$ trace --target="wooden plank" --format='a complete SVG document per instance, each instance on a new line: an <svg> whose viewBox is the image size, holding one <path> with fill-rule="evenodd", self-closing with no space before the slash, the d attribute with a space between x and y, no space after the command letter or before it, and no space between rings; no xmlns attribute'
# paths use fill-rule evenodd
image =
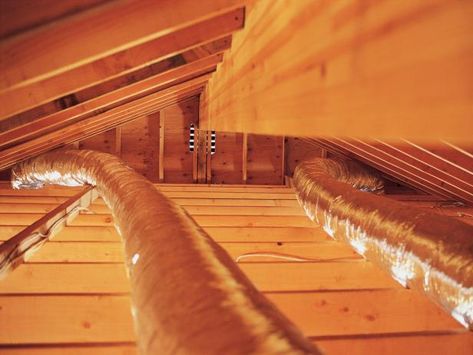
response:
<svg viewBox="0 0 473 355"><path fill-rule="evenodd" d="M388 288L402 288L389 275L381 271L370 263L364 261L334 262L327 261L318 263L243 263L238 265L260 291L269 292L291 291L296 290L305 291L369 289ZM95 294L99 293L112 294L129 293L130 287L125 272L125 266L121 264L29 264L22 265L0 283L0 294Z"/></svg>
<svg viewBox="0 0 473 355"><path fill-rule="evenodd" d="M281 140L282 151L281 156L281 184L284 185L286 184L286 149L285 144L286 140L284 135L283 137L282 135Z"/></svg>
<svg viewBox="0 0 473 355"><path fill-rule="evenodd" d="M416 335L378 336L374 335L369 337L350 337L335 339L316 338L314 342L319 348L327 354L341 354L350 349L350 355L378 354L389 355L404 354L408 355L423 354L441 355L448 354L466 354L470 353L473 346L473 335L468 331L456 333L437 333Z"/></svg>
<svg viewBox="0 0 473 355"><path fill-rule="evenodd" d="M205 231L210 234L212 238L218 242L235 242L239 243L258 242L321 242L330 241L331 239L323 230L316 228L282 227L278 228L264 227L255 228L249 227L204 227ZM85 242L89 241L98 242L120 242L121 240L114 227L87 226L75 227L67 226L52 240L56 241ZM4 241L23 229L25 226L2 226L0 229L0 241Z"/></svg>
<svg viewBox="0 0 473 355"><path fill-rule="evenodd" d="M3 39L21 34L60 19L69 16L91 9L106 2L108 0L72 0L65 2L58 2L54 0L42 0L41 2L35 1L31 2L5 1L0 2L0 39Z"/></svg>
<svg viewBox="0 0 473 355"><path fill-rule="evenodd" d="M65 354L86 355L92 354L103 355L137 355L138 351L135 343L125 344L121 342L116 344L112 343L107 345L92 343L76 344L72 345L66 344L62 344L58 346L54 344L47 344L39 346L32 345L18 346L8 348L8 354L14 355L18 354L29 355L61 355Z"/></svg>
<svg viewBox="0 0 473 355"><path fill-rule="evenodd" d="M165 117L167 123L164 128L165 132L164 149L165 153L164 158L164 174L165 182L172 182L189 183L193 182L192 173L193 164L192 155L189 151L188 143L190 124L192 123L196 124L198 117L198 101L195 97L176 105L170 106L163 110Z"/></svg>
<svg viewBox="0 0 473 355"><path fill-rule="evenodd" d="M240 263L272 261L277 262L292 261L268 256L264 256L264 254L271 253L278 255L286 254L285 255L303 258L330 261L334 259L345 259L350 260L361 259L361 257L349 247L339 243L333 242L311 243L313 242L292 243L290 242L234 243L225 242L220 244L231 256L235 261L239 256L251 253L256 255L241 258ZM54 241L49 242L42 247L40 251L27 260L31 263L124 263L124 258L123 247L117 238L115 242L68 242L64 241L60 242Z"/></svg>
<svg viewBox="0 0 473 355"><path fill-rule="evenodd" d="M422 295L413 291L402 289L374 290L367 291L337 292L291 293L287 294L275 293L267 294L268 298L278 306L280 310L296 323L306 336L316 336L359 335L395 333L408 333L422 331L444 331L453 330L464 331L464 328L445 312Z"/></svg>
<svg viewBox="0 0 473 355"><path fill-rule="evenodd" d="M19 344L23 343L32 344L107 342L134 342L135 338L130 308L129 295L121 296L117 295L111 296L98 295L76 296L30 296L26 295L21 297L9 296L0 296L0 304L2 315L0 319L0 344Z"/></svg>
<svg viewBox="0 0 473 355"><path fill-rule="evenodd" d="M225 131L298 136L345 136L389 138L407 137L428 140L442 138L466 142L470 141L473 129L471 104L473 97L470 80L473 68L472 44L473 28L469 24L473 15L473 3L466 1L454 2L417 0L405 2L366 3L362 6L355 0L323 3L304 0L290 4L266 0L257 2L245 21L245 29L235 35L231 51L209 84L208 111L215 129ZM430 46L428 38L435 38L436 46ZM444 117L451 117L447 124ZM321 38L314 44L314 38Z"/></svg>
<svg viewBox="0 0 473 355"><path fill-rule="evenodd" d="M348 260L362 260L360 256L348 246L337 242L330 241L328 242L304 242L300 243L286 242L279 242L267 243L269 242L253 243L249 242L245 243L232 243L224 242L219 244L236 260L241 257L239 263L272 262L277 262L292 261L263 255L272 253L276 255L291 256L321 261ZM240 256L245 255L255 254L255 256L242 257Z"/></svg>
<svg viewBox="0 0 473 355"><path fill-rule="evenodd" d="M29 263L22 265L4 279L0 285L0 294L101 294L126 294L130 292L130 287L128 279L126 275L124 264L102 264L98 263L90 264L33 264Z"/></svg>
<svg viewBox="0 0 473 355"><path fill-rule="evenodd" d="M354 140L338 140L351 147L356 147L366 154L370 155L374 155L378 158L382 165L397 170L402 171L402 176L411 175L418 181L426 181L435 187L439 194L441 194L452 197L457 197L463 200L473 202L473 186L462 183L458 181L453 181L440 172L434 172L428 162L416 161L409 157L390 147L383 145L375 144L369 141Z"/></svg>
<svg viewBox="0 0 473 355"><path fill-rule="evenodd" d="M275 206L296 207L300 206L296 200L258 199L247 199L241 198L237 199L225 198L182 198L177 197L171 199L180 205L195 206L209 206L213 205L218 206ZM44 197L38 196L0 196L0 205L11 204L19 205L26 204L51 204L63 202L67 197L58 197L48 196ZM91 207L102 213L104 209L100 209L95 205L100 205L104 206L104 201L100 199ZM33 210L30 212L36 212L32 206Z"/></svg>
<svg viewBox="0 0 473 355"><path fill-rule="evenodd" d="M286 151L286 168L285 172L287 176L292 176L295 168L300 162L314 158L321 158L321 148L313 145L302 139L293 137L286 137L286 145L285 143Z"/></svg>
<svg viewBox="0 0 473 355"><path fill-rule="evenodd" d="M444 199L449 197L439 193L435 186L434 186L427 180L418 181L412 174L408 174L405 172L401 173L397 171L395 166L386 167L375 155L368 155L356 148L350 147L344 147L340 141L334 139L330 141L318 138L314 140L320 143L332 152L334 151L346 157L353 158L362 162L401 181L407 181L405 176L409 176L409 185L425 193L430 194L443 196Z"/></svg>
<svg viewBox="0 0 473 355"><path fill-rule="evenodd" d="M374 143L379 148L388 151L409 161L413 165L421 167L424 170L453 183L468 190L473 188L473 158L467 159L467 156L456 150L452 149L447 159L434 153L445 146L445 143L440 141L435 143L435 145L423 147L417 144L404 141L400 142L386 142L378 140ZM455 161L460 160L460 165Z"/></svg>
<svg viewBox="0 0 473 355"><path fill-rule="evenodd" d="M305 215L304 211L298 206L292 207L266 206L232 206L230 201L230 205L189 205L181 204L191 215L249 215L261 215L288 216L290 215L301 216ZM18 204L0 203L0 213L39 213L48 212L55 208L58 205L50 204L42 204L38 203L28 204ZM106 205L102 204L93 204L87 208L94 214L110 214L110 211ZM423 206L427 208L432 208L429 206ZM84 212L83 214L88 214L88 212ZM452 209L447 210L452 212Z"/></svg>
<svg viewBox="0 0 473 355"><path fill-rule="evenodd" d="M218 132L216 139L216 153L211 156L212 174L212 183L223 184L231 183L229 184L242 183L243 181L242 175L243 165L242 159L243 157L242 151L244 142L243 135L236 133Z"/></svg>
<svg viewBox="0 0 473 355"><path fill-rule="evenodd" d="M267 227L215 227L204 227L204 229L212 238L218 242L238 242L242 243L257 242L316 242L331 241L330 237L320 228L281 227L277 228Z"/></svg>
<svg viewBox="0 0 473 355"><path fill-rule="evenodd" d="M113 263L124 264L124 253L122 244L117 237L115 242L59 242L53 241L49 242L42 247L41 250L28 259L28 263Z"/></svg>
<svg viewBox="0 0 473 355"><path fill-rule="evenodd" d="M205 184L183 183L179 184L173 183L156 183L153 185L163 191L209 191L244 192L266 192L271 193L275 192L280 193L294 193L294 189L286 186L276 185L262 185L254 184L256 185L233 184ZM4 181L0 181L0 193L7 190L16 191L20 192L25 190L13 190L10 182ZM54 185L56 186L49 186L45 187L40 191L47 191L49 192L59 190L66 190L74 187L63 187Z"/></svg>
<svg viewBox="0 0 473 355"><path fill-rule="evenodd" d="M158 178L159 182L163 182L164 180L164 146L165 136L164 136L166 116L165 117L165 112L164 110L159 112L159 146L158 167Z"/></svg>
<svg viewBox="0 0 473 355"><path fill-rule="evenodd" d="M388 336L378 337L380 336L355 338L351 337L339 339L317 339L313 342L327 354L339 354L344 353L346 349L350 349L350 354L357 355L374 354L395 355L401 353L408 355L423 354L440 355L449 354L467 354L473 346L473 338L470 333L466 332L458 334L439 334L439 333L420 335ZM19 354L30 355L61 355L65 353L71 353L79 355L87 355L91 353L103 355L134 355L138 353L135 344L126 345L122 344L98 345L97 344L69 345L63 344L59 347L52 345L42 345L41 347L23 346L12 347L8 349L8 354L15 355Z"/></svg>
<svg viewBox="0 0 473 355"><path fill-rule="evenodd" d="M158 173L159 124L160 116L159 111L134 120L122 126L122 160L129 166L152 182L157 182L159 178Z"/></svg>
<svg viewBox="0 0 473 355"><path fill-rule="evenodd" d="M122 144L122 132L121 127L116 127L114 131L115 131L115 155L121 158Z"/></svg>
<svg viewBox="0 0 473 355"><path fill-rule="evenodd" d="M282 169L282 163L284 155L281 137L257 135L252 134L248 135L247 178L247 182L250 184L254 183L258 184L262 184L266 183L271 184L283 184L284 172Z"/></svg>
<svg viewBox="0 0 473 355"><path fill-rule="evenodd" d="M116 133L114 130L110 130L89 138L80 142L79 143L79 147L76 149L87 149L99 151L112 154L116 153L116 144L117 146L116 137Z"/></svg>
<svg viewBox="0 0 473 355"><path fill-rule="evenodd" d="M316 226L308 217L304 216L238 216L233 215L229 216L211 215L194 215L193 218L200 226L207 227L213 226L216 227L314 227ZM78 216L75 220L71 221L68 225L75 226L113 226L114 222L111 215L83 215ZM25 224L29 224L38 215L32 214L0 214L0 224L10 225L14 223L18 225Z"/></svg>
<svg viewBox="0 0 473 355"><path fill-rule="evenodd" d="M66 354L83 355L95 354L100 355L138 355L138 349L134 343L125 344L121 342L116 344L110 343L106 345L102 344L86 344L88 343L71 345L72 344L43 344L39 346L24 345L24 346L19 345L11 347L0 348L0 354L4 354L17 355L21 354L26 355L62 355Z"/></svg>
<svg viewBox="0 0 473 355"><path fill-rule="evenodd" d="M126 60L117 60L121 54L126 56L129 49L157 39L162 39L161 45L165 48L164 54L169 54L183 48L173 43L177 39L173 36L163 37L173 32L231 11L241 7L242 2L237 0L204 1L197 6L192 0L185 0L177 5L172 1L162 1L158 4L151 0L145 0L138 3L117 3L113 6L104 6L102 11L92 11L30 33L26 35L5 40L1 44L2 57L0 64L2 75L0 82L0 90L8 92L14 89L26 87L21 93L21 97L27 97L27 93L36 91L38 87L28 88L32 84L39 83L43 87L62 88L55 95L64 95L80 88L80 79L85 80L88 85L92 84L94 76L89 74L93 68L100 68L102 64L114 74L137 66L146 64L152 58L133 63ZM2 97L2 107L10 100L20 97L19 92L14 95ZM1 116L7 116L15 112L15 109L4 109ZM110 62L96 62L111 55L118 55L109 59ZM60 78L55 82L44 82L51 77ZM241 25L242 19L236 20L234 14L230 19ZM78 83L66 85L72 78ZM45 100L51 100L55 96L50 94ZM154 58L160 57L159 53L154 52ZM202 30L190 33L195 36ZM15 62L8 59L15 57ZM195 43L196 39L187 42ZM72 42L67 39L76 38ZM199 37L197 43L203 40ZM66 72L70 75L60 75ZM173 45L165 42L172 41ZM121 19L118 23L115 18ZM204 36L204 40L210 39Z"/></svg>
<svg viewBox="0 0 473 355"><path fill-rule="evenodd" d="M245 184L247 183L248 169L248 135L245 133L243 133L242 153L242 183Z"/></svg>
<svg viewBox="0 0 473 355"><path fill-rule="evenodd" d="M290 293L268 294L268 296L294 323L299 325L306 336L319 337L334 335L347 336L370 334L391 334L408 336L413 332L423 332L432 335L439 331L458 331L462 339L458 344L469 346L471 342L471 333L465 333L456 322L427 300L414 292L402 290L378 290L372 291L310 293ZM3 316L0 320L0 324L5 331L0 333L0 342L4 344L39 344L129 342L134 341L128 297L112 295L104 296L79 295L69 296L4 296L0 297L0 304ZM319 340L324 348L333 339ZM340 323L340 313L345 321ZM16 321L3 324L10 319ZM45 322L49 327L44 327ZM449 339L439 335L443 339Z"/></svg>

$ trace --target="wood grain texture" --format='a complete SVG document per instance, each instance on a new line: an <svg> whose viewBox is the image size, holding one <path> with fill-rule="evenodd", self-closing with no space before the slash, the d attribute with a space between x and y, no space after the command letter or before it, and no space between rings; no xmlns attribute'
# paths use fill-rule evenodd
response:
<svg viewBox="0 0 473 355"><path fill-rule="evenodd" d="M160 145L159 141L160 137L159 133L160 117L159 112L157 112L132 121L122 126L122 159L131 167L151 181L156 183L159 179L159 149Z"/></svg>
<svg viewBox="0 0 473 355"><path fill-rule="evenodd" d="M247 253L276 253L318 259L312 262L290 262L262 256L240 260L238 265L267 297L309 337L328 354L339 354L349 349L355 354L417 354L426 351L430 354L467 353L471 347L473 336L447 314L419 293L402 288L385 273L357 255L347 246L333 240L319 227L311 223L306 226L291 226L291 218L300 216L295 212L300 211L292 189L278 186L201 186L156 184L158 188L189 210L204 225L204 229L234 258ZM119 236L111 225L103 226L68 226L28 262L0 284L0 353L23 354L58 354L67 351L76 354L135 354L128 286ZM76 189L54 188L30 191L13 191L0 183L0 201L14 201L15 211L1 213L21 220L33 210L40 212L66 198ZM424 195L394 195L390 197L426 208L455 209L436 197ZM83 224L93 224L96 219L111 218L101 199L93 205L99 215L82 214ZM0 221L0 241L22 227L2 225ZM265 218L279 227L259 226ZM215 226L222 223L230 226Z"/></svg>
<svg viewBox="0 0 473 355"><path fill-rule="evenodd" d="M296 1L258 1L247 14L245 29L234 36L232 48L209 85L206 105L212 126L223 131L301 136L344 136L386 138L450 139L454 141L470 142L473 129L472 109L473 27L469 25L473 16L473 5L469 0L452 2L441 0L427 2L420 0L404 2L377 2L349 0L337 2L315 2L307 0Z"/></svg>
<svg viewBox="0 0 473 355"><path fill-rule="evenodd" d="M145 0L146 1L117 2L112 6L103 6L101 11L91 11L27 34L2 41L0 47L3 54L0 60L2 72L0 83L0 91L7 93L1 96L3 118L21 109L21 105L11 106L24 98L41 96L33 102L33 106L73 92L83 87L133 68L145 65L166 55L171 55L187 47L178 44L184 37L194 37L187 41L195 45L213 38L210 30L214 25L214 32L225 23L233 23L233 27L241 26L242 18L233 14L223 22L212 23L200 29L189 28L180 36L174 37L172 33L231 11L241 7L241 1L233 0L206 1L197 5L193 1L184 0L177 4L167 0L158 2ZM147 48L136 47L145 44L157 44L153 42L159 42L157 48L161 48L162 52L151 51ZM44 88L49 88L51 92L45 92Z"/></svg>
<svg viewBox="0 0 473 355"><path fill-rule="evenodd" d="M250 134L248 137L247 150L248 148L247 161L247 184L283 184L284 172L282 167L284 160L283 142L285 138L278 136L272 136L256 135Z"/></svg>
<svg viewBox="0 0 473 355"><path fill-rule="evenodd" d="M192 156L188 146L190 123L196 124L198 117L198 100L194 98L188 100L164 109L164 151L164 181L171 183L191 183L193 167Z"/></svg>

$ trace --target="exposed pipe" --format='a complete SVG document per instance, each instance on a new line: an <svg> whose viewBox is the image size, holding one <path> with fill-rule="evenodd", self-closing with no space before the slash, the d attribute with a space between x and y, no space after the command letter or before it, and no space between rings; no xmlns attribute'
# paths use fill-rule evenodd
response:
<svg viewBox="0 0 473 355"><path fill-rule="evenodd" d="M14 187L40 187L46 184L57 184L71 186L86 184L94 185L112 211L118 231L124 242L127 267L132 287L132 310L140 352L147 354L319 354L317 350L286 317L281 314L251 283L235 264L227 253L205 233L183 209L164 196L147 180L128 167L117 158L108 154L82 150L49 153L17 165L12 172Z"/></svg>
<svg viewBox="0 0 473 355"><path fill-rule="evenodd" d="M473 326L473 226L457 220L421 209L384 197L368 193L366 191L376 192L382 190L382 181L354 162L346 162L317 158L299 164L295 169L293 181L298 197L308 216L322 226L327 233L334 238L348 243L360 254L388 270L393 277L404 286L421 290L443 307L456 319L471 330Z"/></svg>

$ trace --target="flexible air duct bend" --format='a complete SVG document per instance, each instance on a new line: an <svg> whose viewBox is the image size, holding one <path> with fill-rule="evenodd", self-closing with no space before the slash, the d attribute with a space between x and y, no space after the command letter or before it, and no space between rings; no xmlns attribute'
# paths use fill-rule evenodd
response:
<svg viewBox="0 0 473 355"><path fill-rule="evenodd" d="M440 215L380 196L365 191L377 192L382 190L382 181L360 166L352 162L345 162L328 159L317 158L301 163L296 167L293 180L299 200L310 218L320 224L329 235L336 239L348 243L360 254L377 263L390 272L394 278L404 286L421 290L446 309L459 321L471 330L473 326L473 227L456 219Z"/></svg>
<svg viewBox="0 0 473 355"><path fill-rule="evenodd" d="M112 155L90 151L72 151L49 153L20 164L13 169L13 187L40 187L45 184L76 185L89 184L94 185L112 211L119 232L124 242L128 271L132 287L132 312L141 353L150 354L318 354L317 349L263 296L255 288L239 269L225 251L208 236L183 209L168 199L147 180Z"/></svg>

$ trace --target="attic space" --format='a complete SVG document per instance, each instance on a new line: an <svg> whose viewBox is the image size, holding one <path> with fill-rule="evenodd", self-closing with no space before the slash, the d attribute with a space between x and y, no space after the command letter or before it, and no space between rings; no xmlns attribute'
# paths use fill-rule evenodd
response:
<svg viewBox="0 0 473 355"><path fill-rule="evenodd" d="M115 355L154 354L240 354L473 355L473 4L472 0L392 1L350 0L0 0L0 355L81 354Z"/></svg>

